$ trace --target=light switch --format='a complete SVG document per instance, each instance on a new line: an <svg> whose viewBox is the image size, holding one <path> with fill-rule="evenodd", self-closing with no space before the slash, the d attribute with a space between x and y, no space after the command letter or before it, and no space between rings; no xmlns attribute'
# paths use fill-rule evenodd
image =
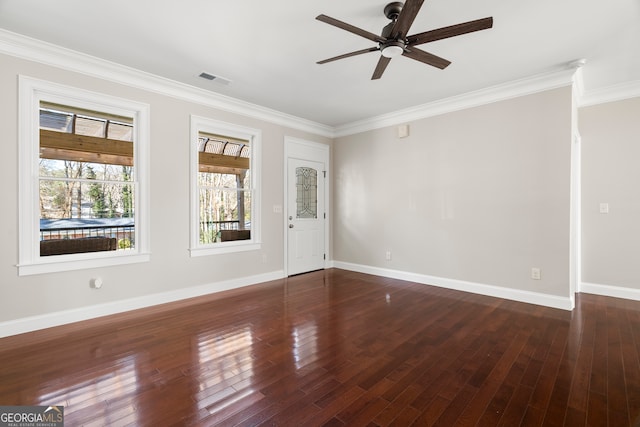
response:
<svg viewBox="0 0 640 427"><path fill-rule="evenodd" d="M602 214L608 214L609 212L609 204L607 203L600 203L599 208L599 212Z"/></svg>

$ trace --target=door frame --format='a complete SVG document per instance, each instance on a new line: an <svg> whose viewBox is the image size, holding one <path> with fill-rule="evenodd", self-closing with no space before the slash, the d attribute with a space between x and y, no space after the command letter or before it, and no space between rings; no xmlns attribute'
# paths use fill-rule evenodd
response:
<svg viewBox="0 0 640 427"><path fill-rule="evenodd" d="M330 145L319 143L285 135L284 140L284 149L283 204L283 213L282 217L283 223L284 275L288 277L288 222L287 218L288 196L288 160L291 158L319 162L324 164L326 172L326 177L324 180L324 201L326 216L324 230L324 246L326 256L324 262L324 269L329 265L332 253L330 244L331 216L331 190L330 179L331 175L330 160Z"/></svg>

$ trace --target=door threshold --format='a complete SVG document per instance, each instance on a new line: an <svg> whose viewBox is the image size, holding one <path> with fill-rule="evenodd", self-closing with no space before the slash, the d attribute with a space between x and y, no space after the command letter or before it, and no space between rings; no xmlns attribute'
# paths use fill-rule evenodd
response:
<svg viewBox="0 0 640 427"><path fill-rule="evenodd" d="M315 272L325 270L325 268L319 268L321 269L312 270L304 272L289 275L286 277L293 277L298 276Z"/></svg>

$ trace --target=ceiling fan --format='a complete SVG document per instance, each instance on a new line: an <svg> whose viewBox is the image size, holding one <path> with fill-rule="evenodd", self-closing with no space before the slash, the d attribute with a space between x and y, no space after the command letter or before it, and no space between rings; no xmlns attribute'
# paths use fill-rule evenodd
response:
<svg viewBox="0 0 640 427"><path fill-rule="evenodd" d="M317 64L323 64L337 60L375 51L381 51L381 56L373 73L372 80L380 78L392 58L401 55L441 69L445 68L452 62L417 48L417 45L491 28L493 24L493 18L489 17L406 36L424 1L425 0L407 0L404 4L400 2L393 2L386 5L384 9L384 15L392 21L383 28L381 35L377 35L349 24L322 14L315 18L320 21L329 24L378 43L378 46L347 53L317 62Z"/></svg>

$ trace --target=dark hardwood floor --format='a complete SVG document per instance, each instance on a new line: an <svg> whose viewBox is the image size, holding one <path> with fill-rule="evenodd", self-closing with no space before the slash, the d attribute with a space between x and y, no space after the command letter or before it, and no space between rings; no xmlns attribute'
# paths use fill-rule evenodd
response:
<svg viewBox="0 0 640 427"><path fill-rule="evenodd" d="M574 312L558 310L345 271L330 269L195 299L7 338L0 339L0 405L64 405L66 426L272 425L291 426L410 426L623 426L636 425L640 412L640 302L579 294Z"/></svg>

